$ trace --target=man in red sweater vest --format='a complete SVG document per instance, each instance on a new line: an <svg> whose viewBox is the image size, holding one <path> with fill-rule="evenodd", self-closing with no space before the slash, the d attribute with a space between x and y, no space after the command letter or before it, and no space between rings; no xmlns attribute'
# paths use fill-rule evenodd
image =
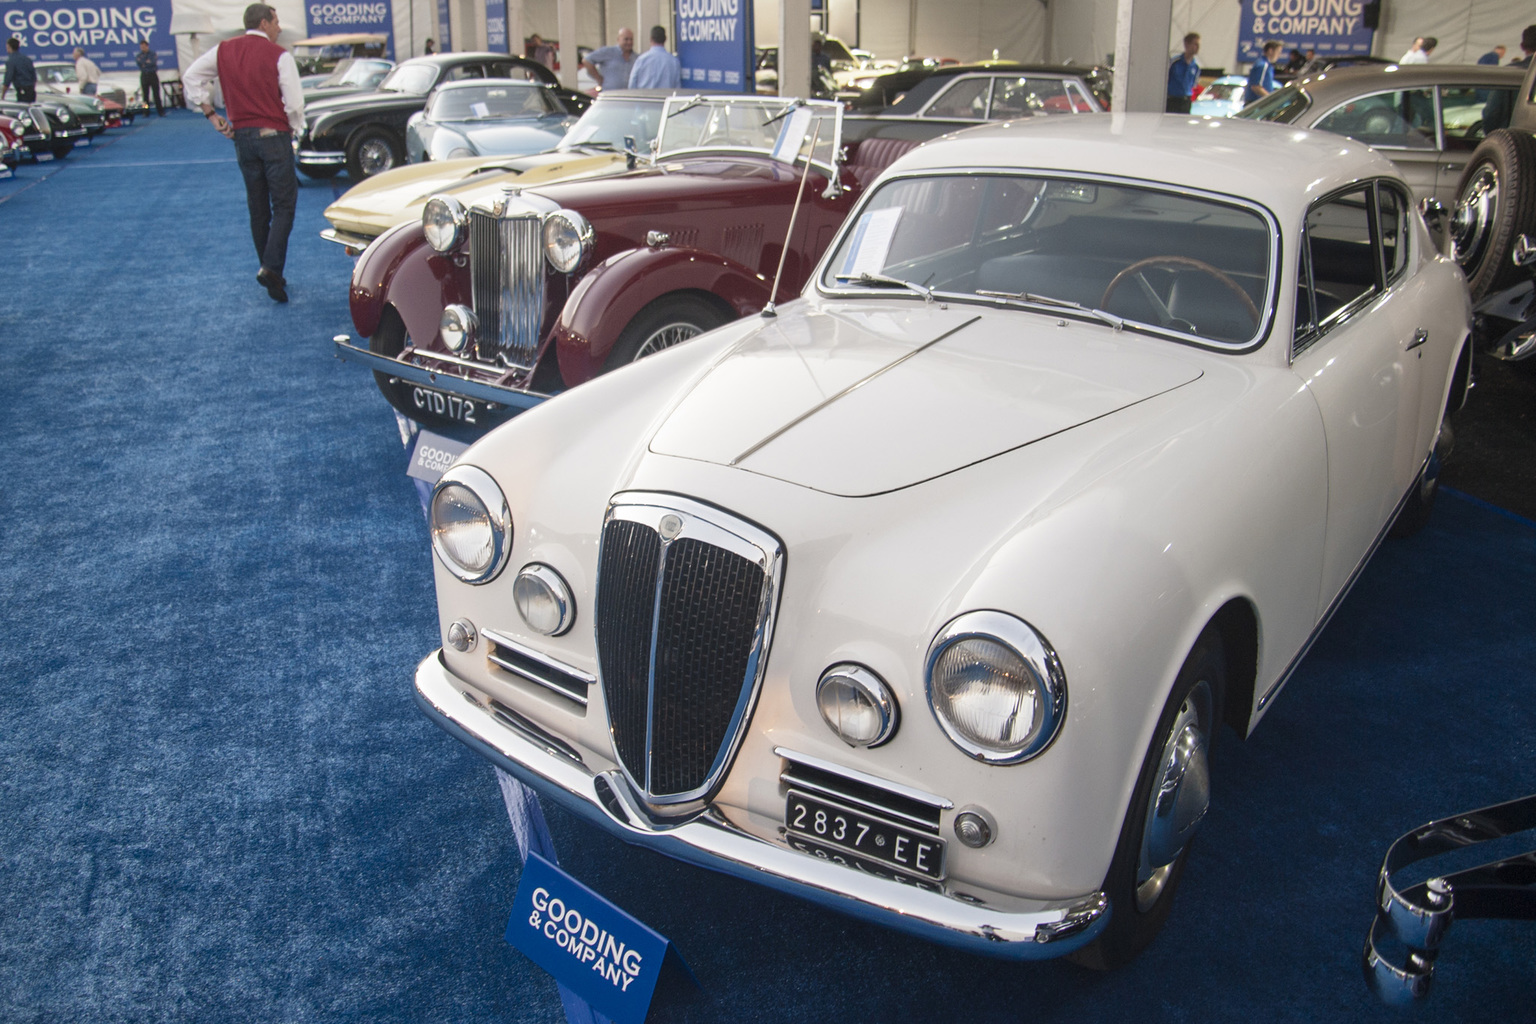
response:
<svg viewBox="0 0 1536 1024"><path fill-rule="evenodd" d="M288 302L284 273L287 244L295 216L298 185L291 141L303 131L304 105L298 71L292 55L276 44L280 29L277 11L264 3L252 3L244 11L245 34L222 42L195 60L182 77L187 100L198 106L219 132L234 140L237 159L245 182L252 235L261 265L256 277L275 301ZM213 82L221 84L226 108L225 116L218 115L210 99Z"/></svg>

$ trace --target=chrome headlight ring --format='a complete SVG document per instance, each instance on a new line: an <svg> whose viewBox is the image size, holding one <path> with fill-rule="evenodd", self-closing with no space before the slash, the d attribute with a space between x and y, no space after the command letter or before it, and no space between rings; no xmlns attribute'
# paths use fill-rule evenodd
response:
<svg viewBox="0 0 1536 1024"><path fill-rule="evenodd" d="M453 196L433 195L425 204L422 214L423 232L430 246L439 253L449 252L462 242L468 223L468 213L463 204Z"/></svg>
<svg viewBox="0 0 1536 1024"><path fill-rule="evenodd" d="M455 354L461 354L473 344L478 327L478 317L470 308L461 304L450 304L444 308L440 318L439 333L446 347Z"/></svg>
<svg viewBox="0 0 1536 1024"><path fill-rule="evenodd" d="M1067 683L1059 658L1044 637L1024 621L1003 612L988 610L963 613L941 629L931 645L925 663L925 686L930 707L944 733L967 755L988 764L1014 764L1033 758L1046 749L1058 734L1067 709Z"/></svg>
<svg viewBox="0 0 1536 1024"><path fill-rule="evenodd" d="M584 216L574 210L560 209L545 215L543 222L543 240L546 259L558 273L571 274L580 268L592 251L596 233Z"/></svg>
<svg viewBox="0 0 1536 1024"><path fill-rule="evenodd" d="M490 474L474 466L456 465L443 474L435 486L429 506L429 526L434 552L445 567L461 581L476 585L487 583L496 578L506 565L512 546L512 519L503 493Z"/></svg>

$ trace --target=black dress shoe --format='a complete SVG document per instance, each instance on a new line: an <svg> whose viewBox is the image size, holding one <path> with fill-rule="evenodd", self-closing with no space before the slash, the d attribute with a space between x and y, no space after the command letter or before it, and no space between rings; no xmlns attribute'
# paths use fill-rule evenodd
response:
<svg viewBox="0 0 1536 1024"><path fill-rule="evenodd" d="M286 281L282 276L264 267L258 271L256 278L259 284L263 285L272 299L280 303L285 303L289 302L286 290Z"/></svg>

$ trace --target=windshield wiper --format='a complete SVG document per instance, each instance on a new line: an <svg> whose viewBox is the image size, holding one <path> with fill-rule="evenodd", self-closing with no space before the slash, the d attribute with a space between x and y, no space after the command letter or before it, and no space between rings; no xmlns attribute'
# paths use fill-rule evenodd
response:
<svg viewBox="0 0 1536 1024"><path fill-rule="evenodd" d="M881 274L872 274L867 271L856 275L839 274L833 279L839 283L855 282L869 286L899 287L908 289L923 297L930 304L933 300L933 290L925 285Z"/></svg>
<svg viewBox="0 0 1536 1024"><path fill-rule="evenodd" d="M685 112L703 104L705 101L702 96L695 96L691 100L675 110L668 112L667 117L669 118Z"/></svg>
<svg viewBox="0 0 1536 1024"><path fill-rule="evenodd" d="M973 292L979 296L1043 306L1068 309L1092 316L1109 325L1117 331L1123 329L1126 320L1100 309L1088 307L1080 303L1026 292L1009 292L978 289Z"/></svg>
<svg viewBox="0 0 1536 1024"><path fill-rule="evenodd" d="M797 99L787 104L777 113L770 117L761 124L765 127L781 119L801 105L803 102Z"/></svg>

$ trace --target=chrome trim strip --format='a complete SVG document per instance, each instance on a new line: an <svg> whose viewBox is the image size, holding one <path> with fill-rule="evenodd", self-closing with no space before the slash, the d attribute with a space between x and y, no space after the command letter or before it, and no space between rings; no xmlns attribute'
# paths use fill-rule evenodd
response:
<svg viewBox="0 0 1536 1024"><path fill-rule="evenodd" d="M301 150L298 153L298 162L316 165L326 165L333 164L340 165L346 163L346 156L344 152Z"/></svg>
<svg viewBox="0 0 1536 1024"><path fill-rule="evenodd" d="M358 235L350 234L335 228L330 228L320 232L320 237L324 240L338 244L348 248L365 249L374 239Z"/></svg>
<svg viewBox="0 0 1536 1024"><path fill-rule="evenodd" d="M545 678L493 652L487 655L487 659L490 663L519 678L539 686L579 705L584 709L589 705L586 694L567 687L554 678Z"/></svg>
<svg viewBox="0 0 1536 1024"><path fill-rule="evenodd" d="M494 630L482 629L482 636L491 642L510 649L522 656L545 665L551 669L571 676L590 686L597 683L596 675L574 667L546 654L533 649Z"/></svg>
<svg viewBox="0 0 1536 1024"><path fill-rule="evenodd" d="M814 756L801 753L785 747L775 746L772 752L783 759L831 774L840 776L861 784L886 790L904 798L929 805L941 810L951 810L955 805L948 799L861 771L843 766Z"/></svg>
<svg viewBox="0 0 1536 1024"><path fill-rule="evenodd" d="M349 336L342 335L333 339L334 353L340 360L360 363L375 371L386 373L406 381L431 387L452 394L519 409L531 408L551 396L541 393L477 381L402 362L392 358L374 353L352 344ZM430 358L447 361L444 356L434 353ZM471 363L483 371L483 366Z"/></svg>
<svg viewBox="0 0 1536 1024"><path fill-rule="evenodd" d="M747 833L717 811L709 811L667 828L648 827L644 818L623 822L605 809L596 784L600 776L506 727L486 708L463 700L461 685L435 651L421 662L415 676L416 702L437 725L486 758L582 818L629 842L689 863L773 888L840 912L931 941L984 955L1011 960L1040 960L1067 954L1091 942L1108 922L1112 908L1099 891L1075 899L1040 901L1035 909L1008 911L973 903L897 881L875 877L805 855Z"/></svg>

